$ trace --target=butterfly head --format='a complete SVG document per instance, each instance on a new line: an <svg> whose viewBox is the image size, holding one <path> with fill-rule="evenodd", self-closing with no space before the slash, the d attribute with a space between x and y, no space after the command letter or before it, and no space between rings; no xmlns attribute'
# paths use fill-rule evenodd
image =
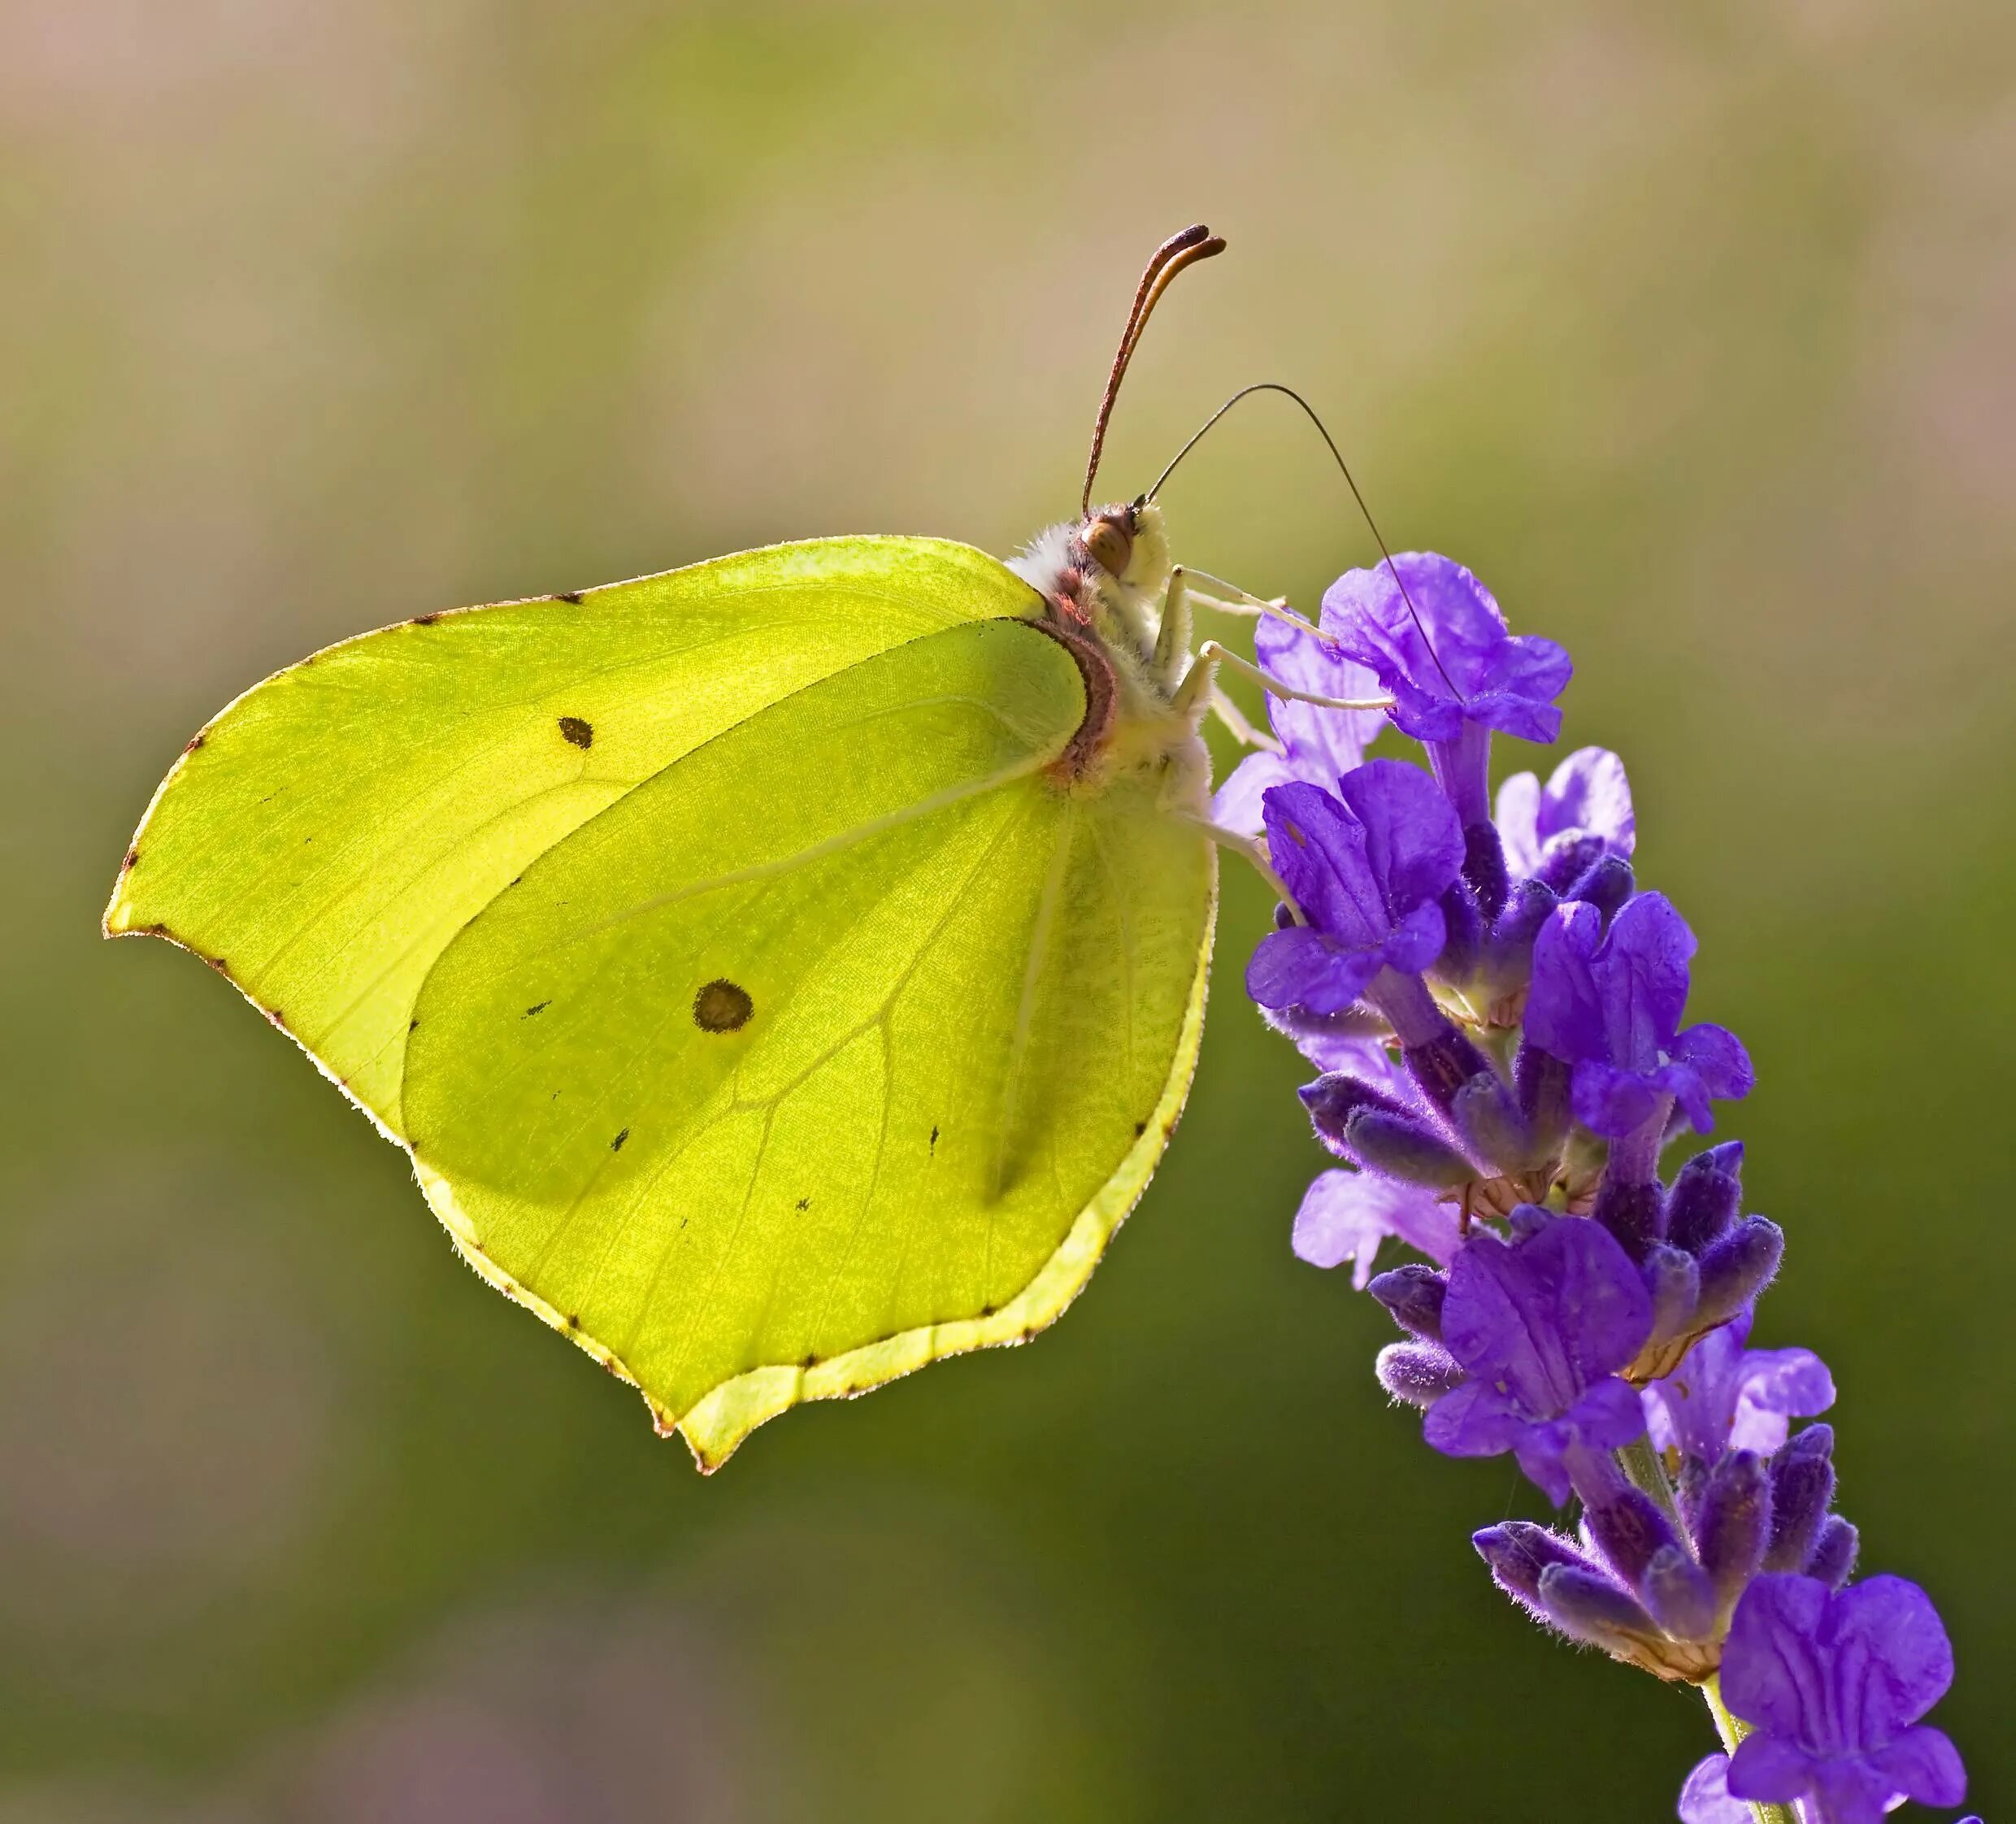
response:
<svg viewBox="0 0 2016 1824"><path fill-rule="evenodd" d="M1088 512L1077 529L1077 541L1089 561L1085 568L1097 584L1108 580L1121 588L1158 597L1167 585L1171 570L1168 541L1161 509L1152 501L1142 496L1131 503L1114 505Z"/></svg>

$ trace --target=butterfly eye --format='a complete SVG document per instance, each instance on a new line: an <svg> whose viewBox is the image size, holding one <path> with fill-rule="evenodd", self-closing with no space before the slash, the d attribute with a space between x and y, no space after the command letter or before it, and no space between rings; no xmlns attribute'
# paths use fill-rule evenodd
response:
<svg viewBox="0 0 2016 1824"><path fill-rule="evenodd" d="M1129 516L1123 512L1101 514L1088 520L1081 536L1088 551L1103 568L1116 577L1123 575L1132 557L1132 536L1127 521Z"/></svg>

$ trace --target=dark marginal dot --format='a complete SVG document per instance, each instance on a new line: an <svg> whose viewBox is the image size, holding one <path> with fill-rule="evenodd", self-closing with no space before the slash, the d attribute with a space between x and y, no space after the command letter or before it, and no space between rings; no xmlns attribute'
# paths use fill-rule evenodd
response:
<svg viewBox="0 0 2016 1824"><path fill-rule="evenodd" d="M809 1353L803 1358L802 1367L805 1370L810 1370L817 1366L819 1358L814 1353Z"/></svg>
<svg viewBox="0 0 2016 1824"><path fill-rule="evenodd" d="M415 1017L409 1020L409 1033L416 1030L419 1023Z"/></svg>
<svg viewBox="0 0 2016 1824"><path fill-rule="evenodd" d="M1133 1131L1136 1138L1141 1137L1146 1131L1146 1122L1136 1121L1134 1124Z"/></svg>
<svg viewBox="0 0 2016 1824"><path fill-rule="evenodd" d="M582 592L561 592L555 596L554 599L578 606L583 600Z"/></svg>
<svg viewBox="0 0 2016 1824"><path fill-rule="evenodd" d="M619 1132L610 1143L610 1150L614 1153L619 1152L629 1136L629 1130L626 1128Z"/></svg>
<svg viewBox="0 0 2016 1824"><path fill-rule="evenodd" d="M529 1018L537 1015L552 1004L550 1000L541 1001L527 1008L521 1018Z"/></svg>
<svg viewBox="0 0 2016 1824"><path fill-rule="evenodd" d="M205 745L206 737L202 733L198 733L186 744L184 751L185 754L193 753Z"/></svg>
<svg viewBox="0 0 2016 1824"><path fill-rule="evenodd" d="M433 625L439 618L437 613L427 613L411 618L410 624L419 627L424 627Z"/></svg>
<svg viewBox="0 0 2016 1824"><path fill-rule="evenodd" d="M578 1314L569 1314L565 1320L569 1329L579 1329L580 1325L580 1320Z"/></svg>
<svg viewBox="0 0 2016 1824"><path fill-rule="evenodd" d="M203 959L213 970L224 974L228 974L228 965L222 957L209 957Z"/></svg>
<svg viewBox="0 0 2016 1824"><path fill-rule="evenodd" d="M697 992L692 1006L694 1022L703 1031L718 1033L732 1032L746 1024L754 1012L753 1000L744 988L727 979L717 979L703 985Z"/></svg>
<svg viewBox="0 0 2016 1824"><path fill-rule="evenodd" d="M129 871L137 866L139 858L139 853L137 849L130 849L124 855L122 864L122 871Z"/></svg>
<svg viewBox="0 0 2016 1824"><path fill-rule="evenodd" d="M984 1318L991 1318L996 1314L996 1308L993 1304L989 1303L983 1305L980 1314Z"/></svg>
<svg viewBox="0 0 2016 1824"><path fill-rule="evenodd" d="M558 719L558 729L566 740L580 749L586 749L591 746L593 736L593 727L584 719L571 715L563 715Z"/></svg>

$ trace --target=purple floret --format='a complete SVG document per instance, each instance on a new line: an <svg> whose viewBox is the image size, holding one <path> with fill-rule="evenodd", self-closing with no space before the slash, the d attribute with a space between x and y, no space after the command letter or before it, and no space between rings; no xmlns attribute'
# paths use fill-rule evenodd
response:
<svg viewBox="0 0 2016 1824"><path fill-rule="evenodd" d="M1601 913L1588 903L1564 903L1543 926L1536 943L1525 1029L1527 1040L1574 1067L1572 1096L1575 1118L1596 1133L1615 1139L1633 1133L1660 1114L1671 1097L1699 1132L1712 1131L1711 1099L1745 1096L1755 1080L1749 1057L1736 1036L1720 1027L1701 1023L1679 1031L1689 985L1688 964L1697 945L1689 927L1662 894L1648 892L1631 898L1604 931Z"/></svg>
<svg viewBox="0 0 2016 1824"><path fill-rule="evenodd" d="M1282 746L1281 754L1262 752L1249 754L1227 780L1213 801L1213 822L1245 836L1258 835L1263 827L1262 801L1267 789L1297 781L1327 788L1363 762L1364 749L1385 722L1383 710L1340 710L1270 696L1267 710L1271 731ZM1376 697L1382 693L1377 677L1319 639L1271 616L1260 620L1254 632L1255 658L1262 668L1282 681L1315 695L1349 700Z"/></svg>
<svg viewBox="0 0 2016 1824"><path fill-rule="evenodd" d="M1562 762L1543 786L1536 773L1523 772L1505 778L1497 795L1495 818L1508 871L1513 879L1545 877L1556 891L1564 891L1605 854L1627 859L1635 849L1635 813L1623 764L1616 754L1601 748L1585 747Z"/></svg>
<svg viewBox="0 0 2016 1824"><path fill-rule="evenodd" d="M1903 1579L1881 1574L1837 1592L1815 1579L1798 1574L1766 1574L1753 1581L1736 1607L1723 1657L1720 1688L1729 1710L1754 1729L1730 1757L1727 1789L1736 1798L1785 1804L1803 1800L1810 1824L1879 1824L1888 1803L1902 1796L1933 1805L1957 1805L1965 1797L1966 1776L1957 1751L1944 1732L1918 1722L1951 1686L1953 1668L1950 1645L1937 1612L1923 1591Z"/></svg>
<svg viewBox="0 0 2016 1824"><path fill-rule="evenodd" d="M1651 1438L1660 1448L1676 1448L1710 1466L1731 1448L1769 1457L1785 1443L1790 1417L1813 1417L1832 1405L1836 1390L1825 1362L1808 1349L1750 1350L1744 1347L1752 1322L1747 1312L1697 1341L1673 1374L1645 1388L1644 1396Z"/></svg>
<svg viewBox="0 0 2016 1824"><path fill-rule="evenodd" d="M1351 571L1332 584L1324 596L1321 625L1345 657L1367 667L1396 700L1389 715L1401 732L1428 745L1436 771L1466 827L1489 819L1486 769L1489 735L1493 731L1545 744L1558 737L1562 715L1554 701L1568 683L1573 669L1566 651L1550 640L1511 634L1494 598L1469 570L1435 553L1405 553L1374 568Z"/></svg>
<svg viewBox="0 0 2016 1824"><path fill-rule="evenodd" d="M1309 921L1266 936L1248 966L1247 992L1264 1007L1299 1006L1319 1015L1349 1009L1384 968L1416 976L1432 963L1442 948L1446 927L1436 898L1455 880L1464 856L1462 836L1449 804L1425 774L1401 762L1381 760L1359 767L1338 780L1338 797L1306 783L1277 786L1266 792L1263 806L1271 862Z"/></svg>
<svg viewBox="0 0 2016 1824"><path fill-rule="evenodd" d="M1294 1220L1292 1245L1297 1257L1319 1267L1332 1268L1351 1261L1353 1285L1362 1290L1371 1280L1375 1257L1382 1240L1393 1236L1440 1264L1448 1262L1457 1250L1460 1228L1456 1209L1427 1188L1366 1172L1331 1169L1319 1175L1310 1185Z"/></svg>
<svg viewBox="0 0 2016 1824"><path fill-rule="evenodd" d="M1638 1270L1618 1243L1598 1224L1584 1218L1559 1218L1527 1205L1519 1214L1519 1239L1510 1244L1483 1230L1472 1234L1455 1254L1442 1314L1443 1345L1471 1379L1432 1407L1424 1426L1427 1442L1448 1455L1481 1456L1513 1451L1524 1472L1559 1505L1571 1491L1571 1453L1618 1448L1644 1435L1645 1420L1638 1396L1615 1372L1631 1360L1651 1330L1652 1305Z"/></svg>

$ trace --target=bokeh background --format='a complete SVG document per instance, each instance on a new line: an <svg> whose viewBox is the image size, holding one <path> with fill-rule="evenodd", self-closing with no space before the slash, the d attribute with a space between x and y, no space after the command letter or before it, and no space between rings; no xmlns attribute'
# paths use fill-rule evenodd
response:
<svg viewBox="0 0 2016 1824"><path fill-rule="evenodd" d="M103 945L95 927L128 832L184 739L233 693L320 643L415 611L589 584L777 538L845 530L931 531L1003 552L1072 505L1087 423L1138 263L1165 232L1207 219L1234 248L1171 293L1118 414L1107 476L1130 493L1235 386L1290 379L1326 410L1396 542L1451 551L1577 658L1566 736L1623 750L1640 796L1642 866L1701 932L1694 1009L1748 1038L1762 1084L1727 1125L1751 1143L1751 1200L1792 1235L1759 1340L1814 1345L1837 1370L1844 1498L1875 1565L1925 1583L1951 1621L1962 1679L1944 1709L1991 1820L2012 1800L2009 1114L2016 844L2016 27L2006 7L1804 0L1671 5L657 3L633 0L5 0L0 6L0 538L5 550L0 832L0 1818L7 1824L637 1824L637 1821L1661 1817L1709 1734L1690 1696L1543 1641L1492 1592L1466 1535L1534 1501L1507 1465L1435 1460L1370 1376L1382 1314L1288 1252L1288 1218L1319 1158L1291 1093L1301 1073L1236 988L1267 905L1231 878L1216 1005L1187 1123L1090 1292L1053 1333L771 1426L707 1482L623 1390L458 1265L392 1150L221 983L166 945ZM1165 497L1185 558L1304 605L1370 545L1307 428L1265 400L1223 427Z"/></svg>

